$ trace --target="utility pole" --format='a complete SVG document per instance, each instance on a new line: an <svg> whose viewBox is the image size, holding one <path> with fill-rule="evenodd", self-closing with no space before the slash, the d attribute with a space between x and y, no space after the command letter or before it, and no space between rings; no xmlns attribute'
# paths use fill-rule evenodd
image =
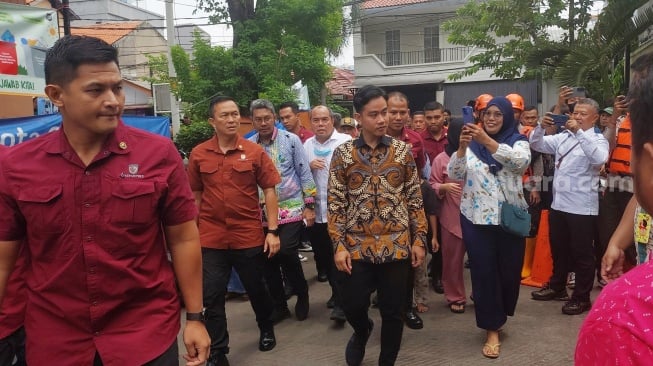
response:
<svg viewBox="0 0 653 366"><path fill-rule="evenodd" d="M71 34L70 21L70 15L69 0L62 0L62 12L64 27L64 35L69 35Z"/></svg>
<svg viewBox="0 0 653 366"><path fill-rule="evenodd" d="M176 43L174 23L174 5L173 0L165 0L166 4L166 27L167 33L168 55L168 71L171 81L177 77L173 62L171 49ZM173 138L179 132L180 126L180 117L179 108L175 94L172 91L172 84L170 96L171 100L171 117Z"/></svg>

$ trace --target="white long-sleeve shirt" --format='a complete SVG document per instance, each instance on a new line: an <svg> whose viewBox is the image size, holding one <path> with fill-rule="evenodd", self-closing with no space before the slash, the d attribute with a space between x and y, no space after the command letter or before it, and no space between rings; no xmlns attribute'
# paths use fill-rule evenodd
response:
<svg viewBox="0 0 653 366"><path fill-rule="evenodd" d="M553 183L553 198L552 209L568 213L583 215L598 215L598 204L599 172L602 165L609 159L609 144L603 135L592 128L585 131L580 129L574 134L567 130L555 135L546 136L543 128L537 125L530 137L530 144L532 149L543 153L555 155L556 167Z"/></svg>

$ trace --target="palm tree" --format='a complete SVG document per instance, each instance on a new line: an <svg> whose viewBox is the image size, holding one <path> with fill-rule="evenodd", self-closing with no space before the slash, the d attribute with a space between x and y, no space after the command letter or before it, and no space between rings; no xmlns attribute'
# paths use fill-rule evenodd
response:
<svg viewBox="0 0 653 366"><path fill-rule="evenodd" d="M555 65L554 79L558 85L585 86L591 96L601 103L625 91L626 86L624 82L624 55L637 45L638 36L653 25L653 6L647 7L633 16L636 10L648 3L648 0L621 0L609 2L598 17L594 27L585 34L581 33L572 45L567 46L559 44L541 48L531 56L530 62L536 62L545 67L548 62ZM552 62L552 58L556 58L556 62Z"/></svg>

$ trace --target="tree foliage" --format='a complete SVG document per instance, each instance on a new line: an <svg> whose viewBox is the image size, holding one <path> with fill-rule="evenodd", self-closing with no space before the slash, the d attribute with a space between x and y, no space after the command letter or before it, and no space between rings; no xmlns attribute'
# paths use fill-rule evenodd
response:
<svg viewBox="0 0 653 366"><path fill-rule="evenodd" d="M546 78L551 76L558 61L555 55L551 55L551 64L530 68L526 61L534 50L560 45L566 48L571 47L577 38L587 32L590 16L590 11L593 1L589 0L490 0L486 1L471 1L457 10L456 16L443 24L443 28L450 33L449 42L454 44L475 47L485 50L479 54L472 56L470 60L474 65L460 72L450 75L455 80L475 73L482 69L490 68L494 70L494 75L503 79L526 78L534 78L540 75ZM552 29L562 29L562 36L557 40L553 35ZM569 11L568 4L574 4Z"/></svg>

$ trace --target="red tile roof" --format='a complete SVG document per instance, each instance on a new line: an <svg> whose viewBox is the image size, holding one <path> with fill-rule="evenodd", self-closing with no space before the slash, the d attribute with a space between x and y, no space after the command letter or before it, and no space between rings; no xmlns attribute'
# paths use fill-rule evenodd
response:
<svg viewBox="0 0 653 366"><path fill-rule="evenodd" d="M84 35L99 38L110 44L113 44L125 36L138 28L143 22L141 21L127 21L129 22L105 23L86 26L79 26L71 27L71 33L74 35Z"/></svg>
<svg viewBox="0 0 653 366"><path fill-rule="evenodd" d="M380 8L387 7L406 5L428 2L432 0L367 0L361 3L361 8L366 9Z"/></svg>
<svg viewBox="0 0 653 366"><path fill-rule="evenodd" d="M326 83L327 88L330 95L344 95L346 99L351 99L352 96L349 89L351 88L354 82L355 77L353 72L349 70L344 69L334 68L333 73L332 79Z"/></svg>

